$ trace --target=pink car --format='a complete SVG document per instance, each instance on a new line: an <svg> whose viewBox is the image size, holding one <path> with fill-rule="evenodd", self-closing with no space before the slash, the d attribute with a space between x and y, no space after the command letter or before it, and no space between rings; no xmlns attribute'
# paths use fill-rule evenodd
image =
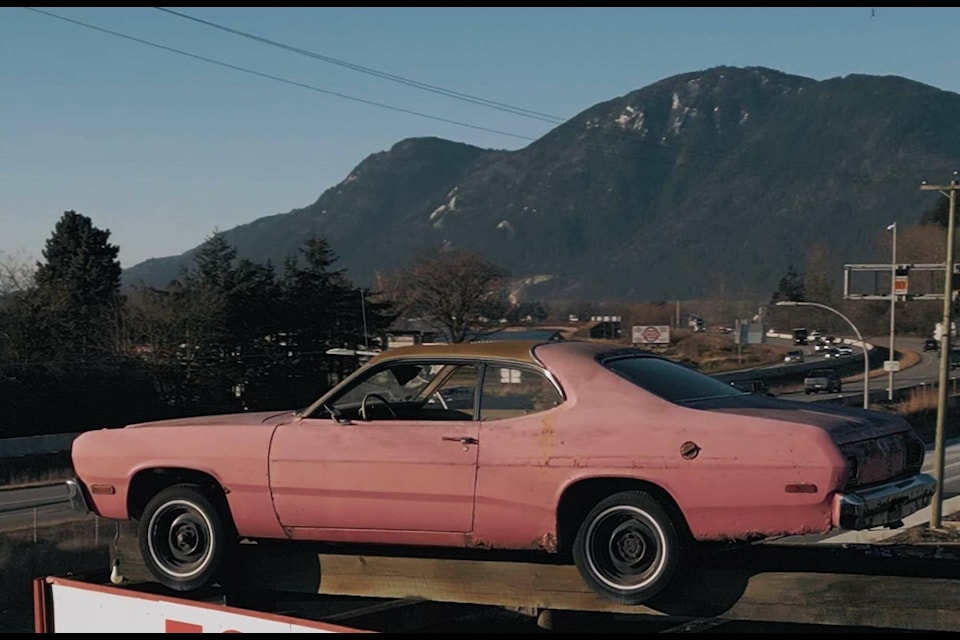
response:
<svg viewBox="0 0 960 640"><path fill-rule="evenodd" d="M307 408L297 411L214 416L147 423L88 432L77 438L71 451L79 483L92 511L106 518L138 520L142 558L160 583L178 591L196 590L218 580L241 539L524 550L568 554L595 593L620 604L640 604L658 594L677 573L692 546L699 541L755 540L769 537L899 525L902 518L930 504L937 481L920 471L925 448L908 423L898 416L832 405L806 403L741 392L730 385L643 350L579 341L503 341L395 348L382 353Z"/></svg>

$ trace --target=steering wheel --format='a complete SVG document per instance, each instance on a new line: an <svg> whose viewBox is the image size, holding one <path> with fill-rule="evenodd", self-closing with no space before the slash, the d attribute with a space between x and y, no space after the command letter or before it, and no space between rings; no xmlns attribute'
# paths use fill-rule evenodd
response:
<svg viewBox="0 0 960 640"><path fill-rule="evenodd" d="M381 395L377 393L371 392L365 395L362 400L360 405L359 412L360 417L365 421L370 421L367 417L367 412L366 407L368 399L375 399L380 401L388 410L393 418L397 417L396 412L389 402Z"/></svg>
<svg viewBox="0 0 960 640"><path fill-rule="evenodd" d="M431 396L431 398L435 398L437 402L441 405L444 410L448 410L449 408L446 401L443 397L441 393L438 391Z"/></svg>

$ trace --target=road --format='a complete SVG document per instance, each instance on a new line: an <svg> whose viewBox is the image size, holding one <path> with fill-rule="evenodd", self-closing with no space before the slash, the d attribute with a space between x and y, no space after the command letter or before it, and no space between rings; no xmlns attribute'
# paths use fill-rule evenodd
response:
<svg viewBox="0 0 960 640"><path fill-rule="evenodd" d="M919 362L902 371L893 374L893 387L895 391L937 384L940 378L940 354L934 351L923 351L923 338L905 337L897 338L894 344L899 351L912 351L921 357ZM863 350L853 347L853 355L837 360L826 358L811 347L797 347L805 352L804 363L821 362L826 367L832 367L841 363L862 362ZM884 398L889 388L889 373L873 370L870 376L870 396L874 399ZM843 384L843 397L863 396L863 374L846 378ZM815 401L835 398L839 394L819 394L807 395L801 390L780 394L793 400ZM950 380L956 385L960 385L960 369L952 369L950 373ZM779 338L769 338L770 342L777 344L790 345L790 341ZM785 366L780 364L757 368L761 370Z"/></svg>

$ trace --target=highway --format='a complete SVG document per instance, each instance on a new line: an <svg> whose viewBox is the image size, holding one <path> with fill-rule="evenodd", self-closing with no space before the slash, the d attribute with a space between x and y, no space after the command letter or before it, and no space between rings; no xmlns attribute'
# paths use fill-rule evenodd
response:
<svg viewBox="0 0 960 640"><path fill-rule="evenodd" d="M920 357L920 361L894 374L894 392L911 388L935 385L939 379L939 354L935 352L923 352L922 347L923 338L904 337L895 339L895 347L897 351L915 353ZM816 362L822 363L825 368L853 362L862 362L863 351L855 346L853 355L838 359L829 359L814 351L812 347L796 347L805 352L805 364ZM869 389L872 401L887 398L889 375L886 371L871 370ZM842 397L863 397L863 378L862 374L844 378ZM805 401L821 401L837 397L839 394L816 394L806 395L802 389L778 394L782 396ZM950 372L950 378L953 384L960 384L960 370L955 369ZM777 338L769 338L770 343L789 345L790 341ZM758 371L781 368L785 365L769 365L757 368Z"/></svg>

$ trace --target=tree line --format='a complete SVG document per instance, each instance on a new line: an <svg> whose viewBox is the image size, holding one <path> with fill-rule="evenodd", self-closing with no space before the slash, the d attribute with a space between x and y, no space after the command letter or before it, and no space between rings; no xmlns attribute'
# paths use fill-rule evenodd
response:
<svg viewBox="0 0 960 640"><path fill-rule="evenodd" d="M459 342L495 323L507 310L506 272L471 252L425 253L407 268L382 276L381 291L357 286L336 265L338 257L323 237L312 237L280 265L242 260L220 232L211 233L195 252L192 265L164 288L140 286L122 292L119 247L110 242L110 230L98 229L90 218L73 210L62 213L35 267L0 265L0 437L79 431L161 418L222 412L292 409L306 406L359 365L357 358L335 353L383 346L383 334L399 315L414 315L443 330L450 341Z"/></svg>

